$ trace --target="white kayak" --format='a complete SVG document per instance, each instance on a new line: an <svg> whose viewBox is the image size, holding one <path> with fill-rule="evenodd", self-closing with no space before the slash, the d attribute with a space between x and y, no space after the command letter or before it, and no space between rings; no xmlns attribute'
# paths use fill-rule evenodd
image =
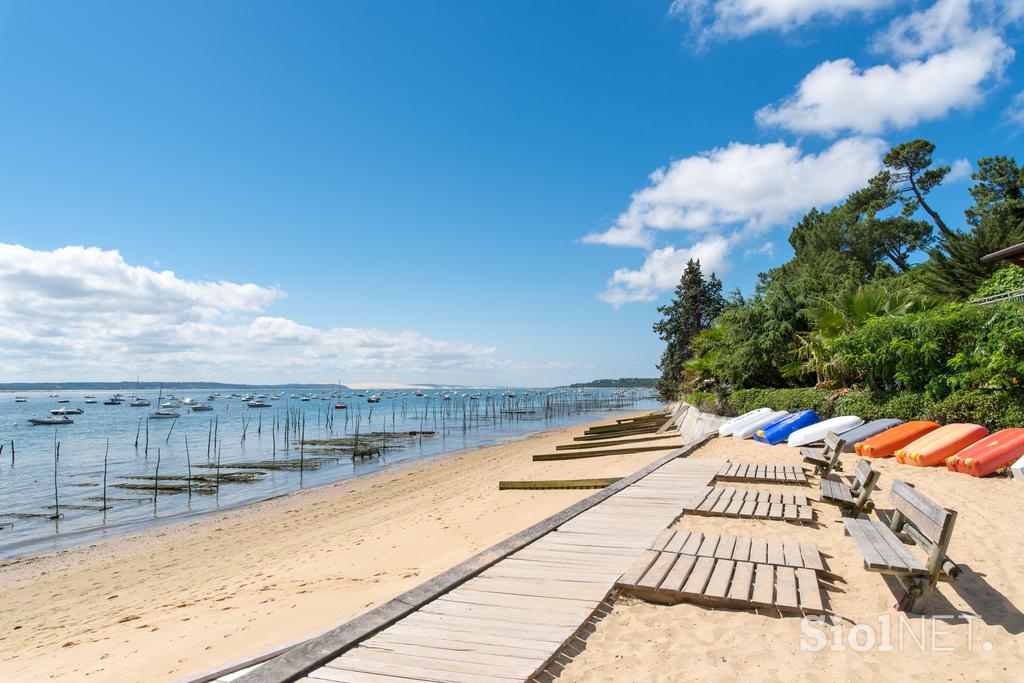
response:
<svg viewBox="0 0 1024 683"><path fill-rule="evenodd" d="M736 428L741 425L747 420L752 419L758 416L771 412L771 408L763 407L745 413L729 420L722 424L719 429L719 436L730 436Z"/></svg>
<svg viewBox="0 0 1024 683"><path fill-rule="evenodd" d="M760 429L788 415L788 411L772 411L755 417L747 421L734 430L732 436L736 439L741 440L750 438Z"/></svg>
<svg viewBox="0 0 1024 683"><path fill-rule="evenodd" d="M799 447L823 440L829 432L841 434L861 426L865 421L859 417L850 415L836 417L821 421L795 431L788 437L787 444L792 447Z"/></svg>

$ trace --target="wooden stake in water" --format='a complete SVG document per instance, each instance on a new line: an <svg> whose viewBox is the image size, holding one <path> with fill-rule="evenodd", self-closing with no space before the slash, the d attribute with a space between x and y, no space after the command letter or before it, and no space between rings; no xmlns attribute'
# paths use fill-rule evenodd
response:
<svg viewBox="0 0 1024 683"><path fill-rule="evenodd" d="M188 499L190 503L191 497L191 464L189 448L188 441L188 436L186 433L185 438L185 445L187 461L187 472Z"/></svg>
<svg viewBox="0 0 1024 683"><path fill-rule="evenodd" d="M54 456L54 475L53 479L54 483L54 495L55 499L54 508L55 511L52 519L56 520L60 518L59 506L58 483L59 442L55 441Z"/></svg>
<svg viewBox="0 0 1024 683"><path fill-rule="evenodd" d="M134 448L137 449L139 444L139 440L141 429L142 417L140 417L138 423L137 427L137 431L134 444Z"/></svg>
<svg viewBox="0 0 1024 683"><path fill-rule="evenodd" d="M107 438L104 459L103 484L103 500L102 504L104 513L104 524L106 520L107 500L107 476L108 466L109 444L109 438Z"/></svg>
<svg viewBox="0 0 1024 683"><path fill-rule="evenodd" d="M153 504L155 509L157 505L158 490L159 484L159 471L160 467L161 451L159 447L157 450L157 456L156 469L154 481L154 491Z"/></svg>

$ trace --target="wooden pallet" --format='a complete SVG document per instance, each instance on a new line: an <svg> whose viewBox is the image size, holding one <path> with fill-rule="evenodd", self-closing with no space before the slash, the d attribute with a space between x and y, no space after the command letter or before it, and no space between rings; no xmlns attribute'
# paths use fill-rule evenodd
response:
<svg viewBox="0 0 1024 683"><path fill-rule="evenodd" d="M806 474L801 466L793 464L770 464L738 463L728 462L716 476L717 480L746 481L781 483L808 484Z"/></svg>
<svg viewBox="0 0 1024 683"><path fill-rule="evenodd" d="M670 604L689 602L736 608L774 608L784 612L819 614L826 612L817 573L823 570L820 553L813 544L802 544L791 540L759 539L684 531L667 530L631 566L620 578L616 585L623 592L649 601Z"/></svg>
<svg viewBox="0 0 1024 683"><path fill-rule="evenodd" d="M796 522L811 522L814 518L813 509L804 494L751 490L743 490L726 487L707 487L706 492L699 503L685 510L690 514L782 520Z"/></svg>

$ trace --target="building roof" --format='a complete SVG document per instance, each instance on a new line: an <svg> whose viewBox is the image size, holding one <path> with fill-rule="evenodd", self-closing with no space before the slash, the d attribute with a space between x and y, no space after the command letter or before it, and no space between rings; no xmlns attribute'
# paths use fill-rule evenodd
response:
<svg viewBox="0 0 1024 683"><path fill-rule="evenodd" d="M980 260L983 262L988 262L1002 260L1018 259L1024 256L1024 242L1020 243L983 256Z"/></svg>

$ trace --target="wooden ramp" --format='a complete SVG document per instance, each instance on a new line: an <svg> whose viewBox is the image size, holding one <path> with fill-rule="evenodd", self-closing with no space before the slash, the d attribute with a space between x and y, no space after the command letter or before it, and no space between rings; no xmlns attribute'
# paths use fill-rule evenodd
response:
<svg viewBox="0 0 1024 683"><path fill-rule="evenodd" d="M706 487L701 500L686 510L687 513L714 516L743 517L801 522L812 522L814 518L813 509L804 494L753 490L744 490L726 487Z"/></svg>
<svg viewBox="0 0 1024 683"><path fill-rule="evenodd" d="M793 464L763 464L727 462L717 476L717 480L732 481L807 484L806 474L801 466Z"/></svg>
<svg viewBox="0 0 1024 683"><path fill-rule="evenodd" d="M583 626L607 597L621 575L656 541L663 530L706 495L707 485L722 468L723 461L675 459L479 574L306 675L311 681L336 681L345 683L431 681L444 682L525 680L541 670Z"/></svg>
<svg viewBox="0 0 1024 683"><path fill-rule="evenodd" d="M785 612L824 614L824 598L819 585L817 572L825 570L816 545L793 541L712 534L681 530L666 530L631 566L616 584L623 592L649 601L670 604L686 601L716 606L740 608L773 608Z"/></svg>

